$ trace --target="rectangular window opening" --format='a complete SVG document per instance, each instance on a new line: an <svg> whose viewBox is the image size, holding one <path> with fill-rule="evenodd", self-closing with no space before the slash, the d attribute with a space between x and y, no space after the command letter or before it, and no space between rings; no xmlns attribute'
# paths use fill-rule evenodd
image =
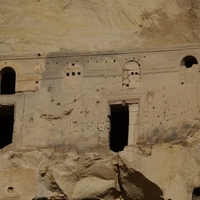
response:
<svg viewBox="0 0 200 200"><path fill-rule="evenodd" d="M14 116L14 105L0 105L0 149L1 149L8 145L12 143L13 134Z"/></svg>
<svg viewBox="0 0 200 200"><path fill-rule="evenodd" d="M114 105L110 105L111 112L110 119L111 128L110 135L110 150L114 151L115 152L123 151L124 147L128 145L128 140L129 122L129 106L127 105L118 104Z"/></svg>

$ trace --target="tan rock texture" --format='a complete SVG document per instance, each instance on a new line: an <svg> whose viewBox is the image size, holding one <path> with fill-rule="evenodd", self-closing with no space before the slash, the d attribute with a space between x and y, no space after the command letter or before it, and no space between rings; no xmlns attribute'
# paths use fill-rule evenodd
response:
<svg viewBox="0 0 200 200"><path fill-rule="evenodd" d="M0 55L28 53L39 53L46 54L50 52L96 52L115 51L122 52L137 48L147 48L177 46L196 44L200 41L199 36L200 31L199 26L200 4L198 0L173 0L168 1L162 0L111 0L107 1L101 0L92 0L88 1L82 0L23 0L14 0L10 1L0 0Z"/></svg>
<svg viewBox="0 0 200 200"><path fill-rule="evenodd" d="M106 0L0 0L0 189L0 200L196 200L200 199L200 54L199 39L200 31L200 2L196 0Z"/></svg>

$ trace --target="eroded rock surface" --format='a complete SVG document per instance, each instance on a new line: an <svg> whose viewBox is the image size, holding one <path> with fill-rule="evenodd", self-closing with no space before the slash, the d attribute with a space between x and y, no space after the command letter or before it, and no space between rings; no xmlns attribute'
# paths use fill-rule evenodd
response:
<svg viewBox="0 0 200 200"><path fill-rule="evenodd" d="M200 81L200 51L199 44L200 26L199 22L200 4L198 0L177 0L173 1L153 0L144 1L140 0L93 0L89 1L81 0L14 0L10 1L0 0L0 162L0 200L167 200L198 200L200 195Z"/></svg>
<svg viewBox="0 0 200 200"><path fill-rule="evenodd" d="M163 200L162 195L163 197L163 193L161 189L155 184L147 179L144 175L137 171L129 169L121 162L123 161L119 161L118 174L119 172L119 184L121 189L122 195L123 198L129 200L134 199L157 200Z"/></svg>
<svg viewBox="0 0 200 200"><path fill-rule="evenodd" d="M78 155L74 153L56 153L53 149L43 150L37 150L26 152L13 152L11 157L6 156L7 153L3 153L1 157L1 173L4 181L1 185L1 195L7 198L24 200L28 198L31 199L67 199L75 199L79 200L84 199L123 199L127 200L132 199L161 200L169 198L181 200L182 199L191 198L186 188L190 188L190 193L192 193L192 185L200 185L198 176L200 160L199 157L199 132L196 133L192 140L188 137L188 145L183 146L179 144L175 145L163 144L152 146L148 148L127 147L124 151L119 153L119 157L113 153L109 154L86 154ZM6 178L9 181L5 182Z"/></svg>
<svg viewBox="0 0 200 200"><path fill-rule="evenodd" d="M96 159L94 155L90 154L81 156L78 160L74 156L76 155L65 155L61 160L60 156L62 155L53 152L53 150L42 150L38 151L32 151L25 153L19 152L13 153L13 157L7 159L3 158L1 159L4 173L3 179L9 178L10 182L4 182L1 188L1 194L5 195L4 191L7 187L7 192L6 196L24 200L28 198L36 200L53 199L51 200L58 199L62 200L75 199L79 200L86 199L119 199L117 198L130 199L134 198L141 199L147 199L152 200L151 196L156 197L161 193L157 186L147 179L139 172L129 169L124 165L118 163L122 163L121 159L118 160L116 156L111 154L109 155L103 155L107 158L100 158ZM26 166L26 170L19 166ZM9 173L11 169L13 173ZM153 193L148 193L153 190ZM21 159L19 161L19 154ZM16 178L18 183L16 185Z"/></svg>
<svg viewBox="0 0 200 200"><path fill-rule="evenodd" d="M101 0L97 1L71 0L54 0L50 1L40 0L28 0L25 4L23 0L13 0L12 4L8 1L1 0L0 21L1 36L0 39L0 55L5 54L36 53L47 54L50 52L82 52L125 51L136 48L146 48L170 46L178 46L195 44L199 42L199 13L200 6L198 0L177 0L175 1L155 0L144 1L138 0L133 1L129 0L120 1L110 0L109 2Z"/></svg>

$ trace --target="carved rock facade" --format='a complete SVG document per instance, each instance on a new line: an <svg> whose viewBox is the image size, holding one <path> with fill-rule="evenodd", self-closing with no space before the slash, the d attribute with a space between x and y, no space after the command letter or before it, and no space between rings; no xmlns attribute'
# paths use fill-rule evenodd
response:
<svg viewBox="0 0 200 200"><path fill-rule="evenodd" d="M125 54L95 55L84 55L74 56L58 53L50 54L44 57L40 55L0 60L1 79L0 114L5 125L1 135L1 174L2 180L1 193L2 199L120 199L192 199L193 190L197 191L200 185L198 152L200 151L198 137L199 139L200 118L199 113L200 91L199 86L200 82L199 49L187 49L175 50L169 49L164 51L133 52ZM6 73L9 80L13 79L10 74L14 75L14 93L7 87L7 93L3 92L5 88L4 79ZM13 125L13 129L9 128Z"/></svg>

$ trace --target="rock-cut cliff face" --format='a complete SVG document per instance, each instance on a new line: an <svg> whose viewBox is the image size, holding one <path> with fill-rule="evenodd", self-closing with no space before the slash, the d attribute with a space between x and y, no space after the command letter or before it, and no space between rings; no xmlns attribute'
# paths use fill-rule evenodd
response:
<svg viewBox="0 0 200 200"><path fill-rule="evenodd" d="M33 53L38 52L45 53L62 51L71 53L88 52L123 51L138 48L148 48L170 46L177 46L195 44L199 42L200 25L199 20L200 10L200 2L197 0L177 0L173 1L157 0L150 0L146 1L142 0L111 0L107 1L101 0L93 0L89 1L81 0L26 0L12 0L12 4L10 1L0 0L0 55L7 54Z"/></svg>
<svg viewBox="0 0 200 200"><path fill-rule="evenodd" d="M0 0L0 200L200 200L200 55L200 49L198 45L200 38L200 0L11 0Z"/></svg>

